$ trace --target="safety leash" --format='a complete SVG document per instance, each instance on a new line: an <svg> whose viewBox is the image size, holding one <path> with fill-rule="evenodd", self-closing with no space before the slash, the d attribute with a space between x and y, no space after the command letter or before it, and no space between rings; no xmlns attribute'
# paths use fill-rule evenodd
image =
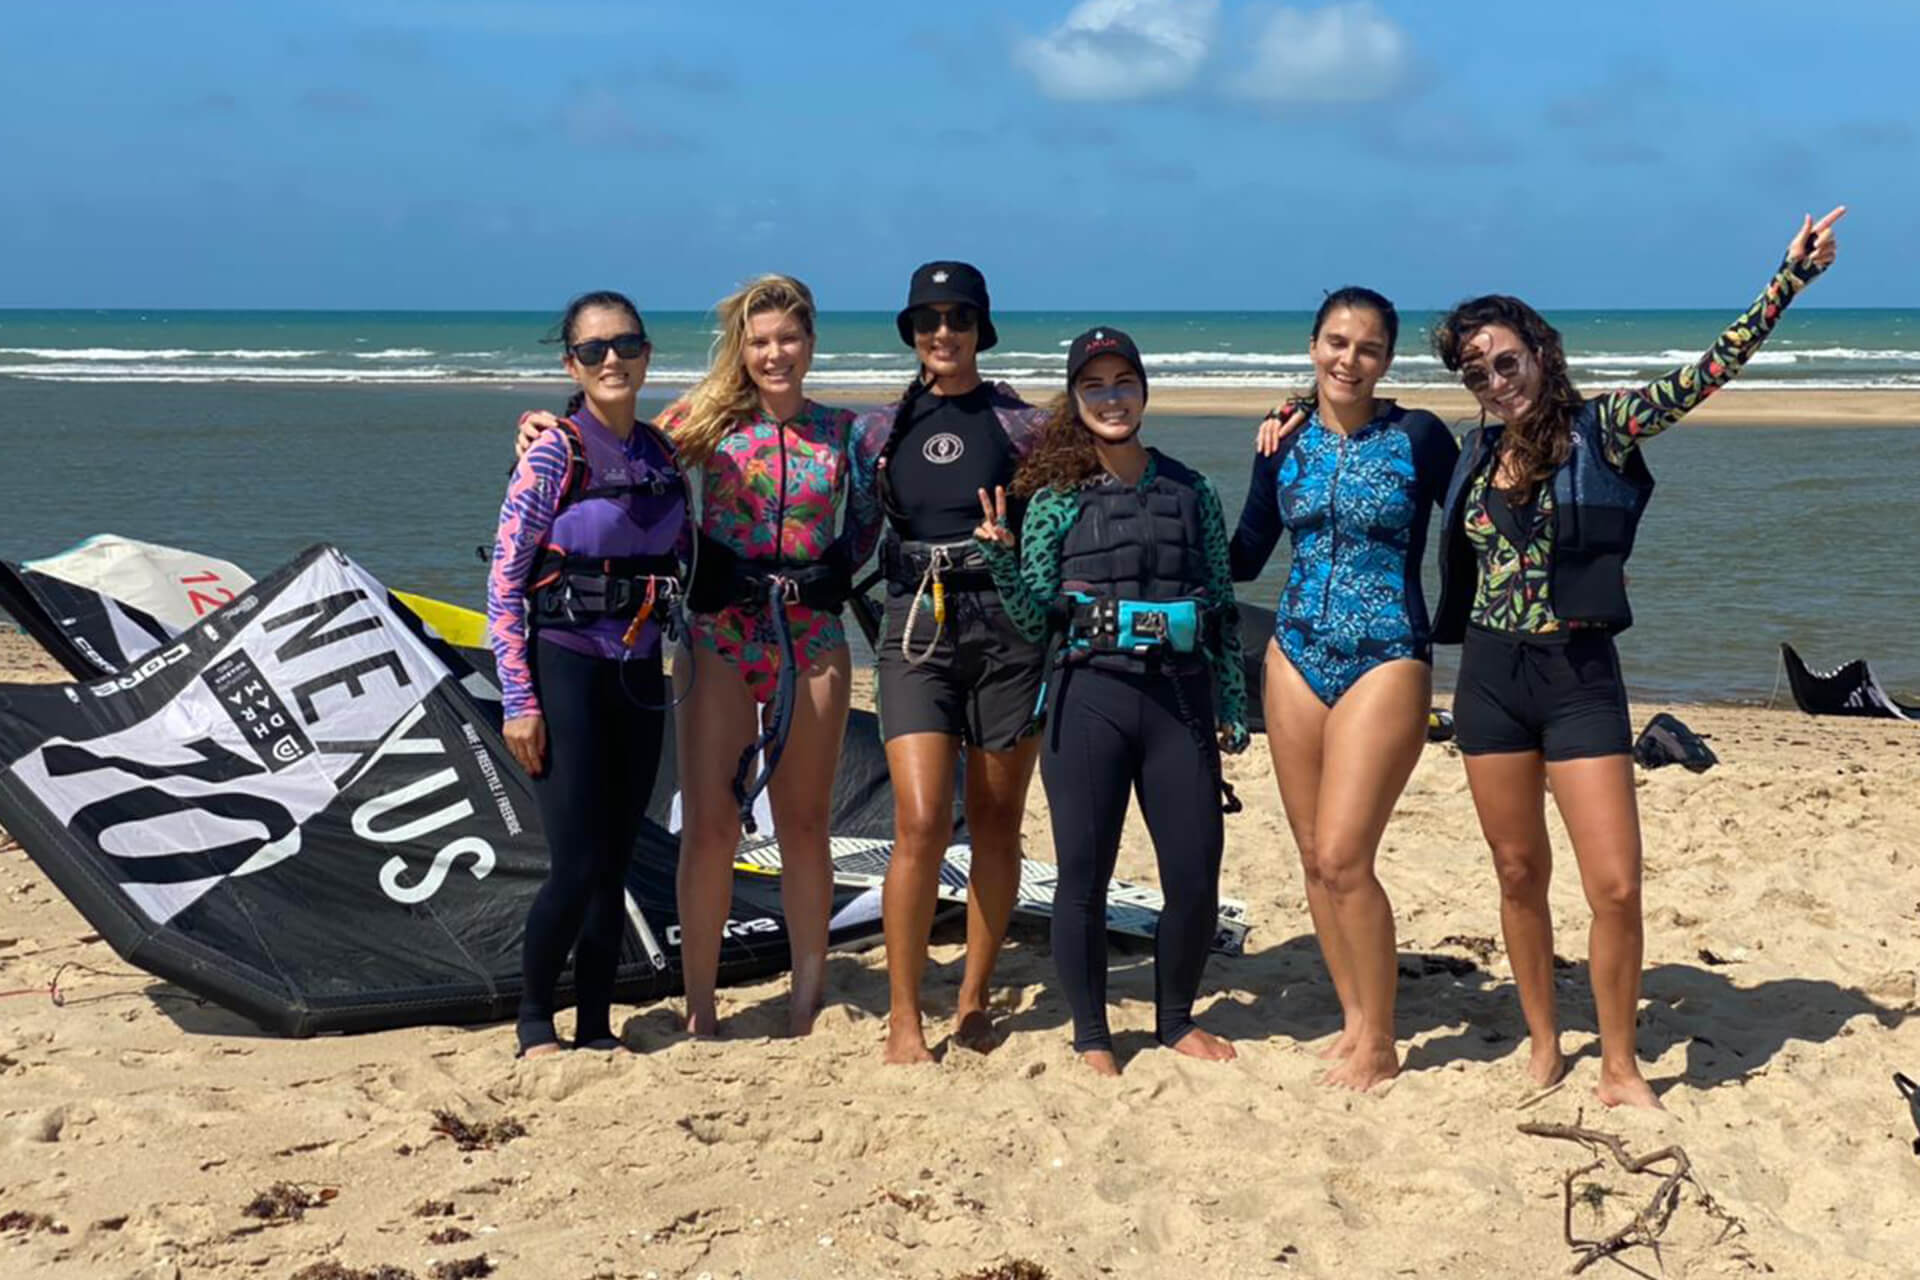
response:
<svg viewBox="0 0 1920 1280"><path fill-rule="evenodd" d="M732 784L743 830L747 835L757 834L757 823L753 814L754 801L765 790L781 758L791 728L795 686L795 654L787 606L797 600L797 585L790 579L776 574L767 578L766 601L775 633L780 660L770 715L757 739L742 752ZM756 755L762 764L757 776L753 773Z"/></svg>
<svg viewBox="0 0 1920 1280"><path fill-rule="evenodd" d="M927 566L911 602L901 640L902 656L909 665L919 665L931 657L940 640L946 619L946 604L943 572L951 566L948 547L936 544L931 549ZM911 640L920 606L930 591L936 632L917 658L912 651Z"/></svg>

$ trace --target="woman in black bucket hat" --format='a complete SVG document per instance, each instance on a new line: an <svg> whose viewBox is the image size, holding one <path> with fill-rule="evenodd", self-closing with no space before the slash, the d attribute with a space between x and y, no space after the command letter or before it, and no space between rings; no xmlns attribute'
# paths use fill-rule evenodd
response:
<svg viewBox="0 0 1920 1280"><path fill-rule="evenodd" d="M932 1061L922 1025L920 992L943 857L952 839L955 767L965 752L965 814L971 845L966 961L955 1014L954 1043L985 1052L995 1041L987 1011L988 986L1017 892L1020 866L1019 833L1038 745L1033 730L1043 653L1012 624L971 534L978 521L977 490L1006 484L1038 439L1046 414L980 374L977 357L997 344L986 281L976 266L937 260L916 269L896 324L902 340L916 351L920 370L898 402L864 416L855 426L853 485L875 487L887 519L881 561L888 599L877 636L879 710L895 801L895 845L883 895L891 1003L885 1061L901 1065ZM855 546L856 564L869 548Z"/></svg>

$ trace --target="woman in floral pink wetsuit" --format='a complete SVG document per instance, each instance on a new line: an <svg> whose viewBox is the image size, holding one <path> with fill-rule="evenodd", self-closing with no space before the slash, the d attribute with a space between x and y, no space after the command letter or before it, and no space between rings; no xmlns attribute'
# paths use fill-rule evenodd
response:
<svg viewBox="0 0 1920 1280"><path fill-rule="evenodd" d="M844 562L843 546L870 546L881 517L870 490L850 491L847 464L854 414L808 401L802 385L814 351L814 304L807 287L789 277L765 275L717 304L719 336L707 376L659 419L701 492L701 583L714 580L713 564L727 558L753 568ZM689 1032L709 1036L718 1030L715 983L742 823L733 787L741 757L757 740L780 674L781 649L770 605L726 592L720 604L703 603L695 584L690 686L676 716L682 823L678 891ZM791 725L785 751L766 788L783 859L782 896L792 951L791 1033L809 1032L821 998L832 896L827 822L849 702L850 660L839 612L792 601L786 607L795 665ZM523 418L522 441L543 424L543 414ZM847 507L844 530L835 531L842 503Z"/></svg>

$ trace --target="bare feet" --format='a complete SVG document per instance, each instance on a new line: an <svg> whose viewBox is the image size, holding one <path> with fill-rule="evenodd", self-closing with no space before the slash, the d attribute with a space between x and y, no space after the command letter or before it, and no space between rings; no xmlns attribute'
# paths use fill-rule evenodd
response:
<svg viewBox="0 0 1920 1280"><path fill-rule="evenodd" d="M1234 1047L1229 1041L1195 1026L1170 1046L1177 1053L1201 1060L1221 1062L1234 1060L1238 1055Z"/></svg>
<svg viewBox="0 0 1920 1280"><path fill-rule="evenodd" d="M633 1051L617 1036L605 1036L586 1041L576 1041L575 1049L614 1054L629 1054Z"/></svg>
<svg viewBox="0 0 1920 1280"><path fill-rule="evenodd" d="M1545 1044L1536 1043L1532 1045L1527 1074L1529 1081L1538 1088L1547 1088L1559 1082L1565 1074L1566 1068L1565 1061L1557 1042Z"/></svg>
<svg viewBox="0 0 1920 1280"><path fill-rule="evenodd" d="M718 1038L720 1034L720 1026L716 1008L710 1001L702 1006L696 1006L690 1001L684 1026L687 1033L697 1039L709 1039Z"/></svg>
<svg viewBox="0 0 1920 1280"><path fill-rule="evenodd" d="M1350 1057L1361 1040L1361 1028L1357 1022L1349 1021L1334 1042L1319 1051L1317 1056L1325 1060L1338 1060Z"/></svg>
<svg viewBox="0 0 1920 1280"><path fill-rule="evenodd" d="M1594 1093L1597 1099L1609 1107L1624 1105L1660 1110L1665 1108L1635 1066L1621 1072L1610 1071L1603 1063L1600 1082L1595 1086Z"/></svg>
<svg viewBox="0 0 1920 1280"><path fill-rule="evenodd" d="M1400 1069L1399 1057L1391 1044L1383 1046L1357 1046L1351 1055L1328 1070L1321 1078L1321 1084L1364 1092L1397 1076Z"/></svg>
<svg viewBox="0 0 1920 1280"><path fill-rule="evenodd" d="M1001 1041L986 1010L982 1008L968 1008L963 1005L957 1012L952 1037L953 1043L963 1048L982 1054L990 1053L1000 1045Z"/></svg>
<svg viewBox="0 0 1920 1280"><path fill-rule="evenodd" d="M563 1050L563 1046L556 1041L550 1041L523 1049L518 1056L522 1058L531 1058L544 1057L558 1053Z"/></svg>
<svg viewBox="0 0 1920 1280"><path fill-rule="evenodd" d="M882 1060L888 1065L911 1065L932 1064L935 1060L927 1045L918 1012L908 1015L897 1011L889 1016L889 1029Z"/></svg>
<svg viewBox="0 0 1920 1280"><path fill-rule="evenodd" d="M790 991L789 1035L798 1038L810 1034L816 1017L822 1007L824 996L824 957L816 957L808 961L796 962L791 976Z"/></svg>
<svg viewBox="0 0 1920 1280"><path fill-rule="evenodd" d="M1093 1050L1080 1053L1081 1061L1096 1074L1111 1078L1119 1078L1121 1071L1111 1050Z"/></svg>

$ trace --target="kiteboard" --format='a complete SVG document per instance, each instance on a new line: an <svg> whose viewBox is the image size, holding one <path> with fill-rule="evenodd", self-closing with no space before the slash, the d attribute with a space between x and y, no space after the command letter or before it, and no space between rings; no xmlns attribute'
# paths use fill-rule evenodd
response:
<svg viewBox="0 0 1920 1280"><path fill-rule="evenodd" d="M1153 939L1165 904L1163 894L1151 887L1116 878L1108 882L1107 923L1109 933L1144 939ZM891 841L831 836L829 843L836 885L843 887L875 887L883 884L893 847ZM1057 865L1023 857L1014 913L1041 919L1051 919L1058 882ZM1245 902L1220 899L1211 951L1221 954L1242 955L1250 925ZM971 866L971 847L956 843L948 848L941 867L937 897L946 902L964 903ZM777 876L781 867L779 845L769 838L744 841L736 857L736 869Z"/></svg>

